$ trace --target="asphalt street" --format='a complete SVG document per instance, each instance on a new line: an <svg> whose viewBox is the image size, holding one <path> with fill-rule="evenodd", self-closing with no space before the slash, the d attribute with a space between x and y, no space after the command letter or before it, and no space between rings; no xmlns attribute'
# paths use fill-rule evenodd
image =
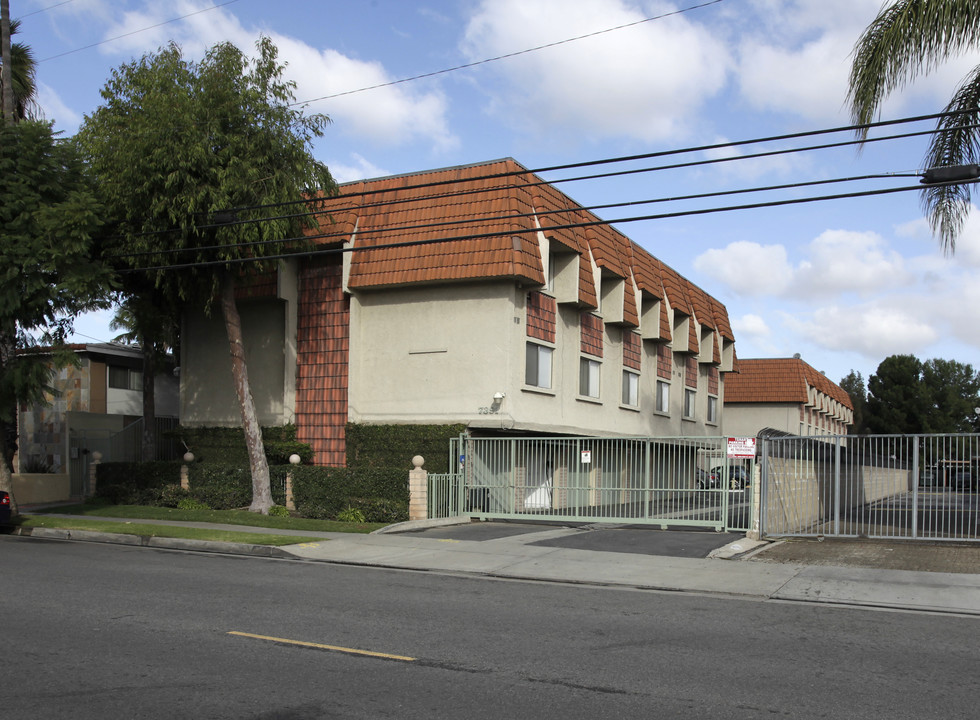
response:
<svg viewBox="0 0 980 720"><path fill-rule="evenodd" d="M5 536L0 541L5 646L3 715L83 720L113 718L460 718L757 718L765 716L874 718L973 717L978 681L967 670L978 666L977 618L777 602L756 599L521 581L106 544Z"/></svg>

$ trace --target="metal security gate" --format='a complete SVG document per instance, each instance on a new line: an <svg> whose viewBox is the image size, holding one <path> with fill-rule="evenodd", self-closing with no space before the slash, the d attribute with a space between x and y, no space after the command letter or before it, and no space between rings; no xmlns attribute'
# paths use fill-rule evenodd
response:
<svg viewBox="0 0 980 720"><path fill-rule="evenodd" d="M893 435L889 436L845 436L768 438L761 440L761 530L765 536L854 537L916 540L920 539L980 542L980 435Z"/></svg>
<svg viewBox="0 0 980 720"><path fill-rule="evenodd" d="M753 525L754 458L729 459L727 438L462 438L453 444L459 473L429 477L429 517L464 514L485 519L515 519L551 521L708 527L717 530L747 531Z"/></svg>

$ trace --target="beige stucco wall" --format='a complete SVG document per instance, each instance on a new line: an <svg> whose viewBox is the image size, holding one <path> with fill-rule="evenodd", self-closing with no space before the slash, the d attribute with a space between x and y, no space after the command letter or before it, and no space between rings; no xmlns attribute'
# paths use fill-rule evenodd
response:
<svg viewBox="0 0 980 720"><path fill-rule="evenodd" d="M527 341L526 288L517 287L511 280L488 283L390 290L355 294L351 301L349 420L364 423L433 422L466 422L472 429L533 431L549 433L621 436L627 435L716 436L722 433L720 424L707 425L707 366L700 366L696 421L681 420L684 395L684 366L681 357L676 357L671 384L671 412L665 416L654 413L656 378L656 345L644 343L638 408L621 405L623 328L606 325L600 372L600 399L583 398L578 394L581 347L580 308L559 304L555 343L540 342L553 348L552 389L535 388L525 385L525 353ZM506 397L495 406L494 393L503 393Z"/></svg>
<svg viewBox="0 0 980 720"><path fill-rule="evenodd" d="M787 403L730 403L725 405L723 422L724 434L728 436L755 437L762 428L770 428L794 435L800 434L801 427L799 406Z"/></svg>
<svg viewBox="0 0 980 720"><path fill-rule="evenodd" d="M67 501L71 499L71 486L69 474L18 474L12 475L14 496L19 505L25 505Z"/></svg>
<svg viewBox="0 0 980 720"><path fill-rule="evenodd" d="M223 319L218 312L214 317L185 316L181 348L180 418L182 423L191 426L241 426L241 416L231 374L229 347ZM258 299L238 302L242 323L247 370L259 421L262 425L280 425L292 420L292 404L288 408L284 402L287 392L295 392L295 360L290 366L290 379L287 383L285 356L289 347L286 342L285 329L288 309L285 301L274 299Z"/></svg>
<svg viewBox="0 0 980 720"><path fill-rule="evenodd" d="M356 293L350 301L349 419L361 423L429 423L476 422L490 418L488 414L495 392L507 393L493 421L508 423L507 411L513 402L513 374L518 363L523 373L524 355L513 356L512 337L522 317L515 313L513 283L483 283Z"/></svg>
<svg viewBox="0 0 980 720"><path fill-rule="evenodd" d="M823 525L834 520L835 495L839 494L841 511L891 497L900 496L911 489L911 475L907 469L863 466L842 469L839 488L834 487L834 463L780 458L769 458L769 488L766 498L764 533L770 535L825 532L831 531ZM845 533L860 532L857 528L844 528Z"/></svg>

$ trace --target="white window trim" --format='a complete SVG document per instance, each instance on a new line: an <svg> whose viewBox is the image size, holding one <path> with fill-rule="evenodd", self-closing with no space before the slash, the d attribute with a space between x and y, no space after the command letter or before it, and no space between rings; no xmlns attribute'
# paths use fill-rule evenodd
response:
<svg viewBox="0 0 980 720"><path fill-rule="evenodd" d="M553 373L554 371L554 348L543 344L529 341L526 343L525 358L525 386L539 390L552 390L554 383ZM528 382L528 364L530 349L532 347L536 348L536 361L535 359L537 373L536 382L532 383ZM541 361L542 357L547 358L546 368L547 376L547 384L541 384L545 373Z"/></svg>
<svg viewBox="0 0 980 720"><path fill-rule="evenodd" d="M590 357L580 357L579 384L579 397L595 400L600 399L601 387L601 361ZM583 368L589 367L588 378L588 388L583 393Z"/></svg>

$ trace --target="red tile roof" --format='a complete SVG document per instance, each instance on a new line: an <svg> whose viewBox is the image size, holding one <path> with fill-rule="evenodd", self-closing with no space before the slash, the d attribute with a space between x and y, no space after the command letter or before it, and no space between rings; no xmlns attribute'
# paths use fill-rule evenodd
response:
<svg viewBox="0 0 980 720"><path fill-rule="evenodd" d="M578 302L589 307L598 306L591 262L628 282L623 317L629 325L639 321L633 288L669 302L672 308L733 340L725 307L553 186L509 158L479 164L343 184L340 197L326 199L318 230L311 232L322 245L354 241L348 287L364 290L408 284L512 278L543 286L545 280L536 230L542 229L551 240L580 254ZM373 247L395 243L416 243L402 247ZM660 336L669 341L669 327ZM601 223L571 228L567 225Z"/></svg>
<svg viewBox="0 0 980 720"><path fill-rule="evenodd" d="M784 358L780 359L738 359L737 372L727 374L725 384L725 403L795 403L806 404L808 400L808 387L813 387L853 411L853 405L849 396L844 390L799 358Z"/></svg>

